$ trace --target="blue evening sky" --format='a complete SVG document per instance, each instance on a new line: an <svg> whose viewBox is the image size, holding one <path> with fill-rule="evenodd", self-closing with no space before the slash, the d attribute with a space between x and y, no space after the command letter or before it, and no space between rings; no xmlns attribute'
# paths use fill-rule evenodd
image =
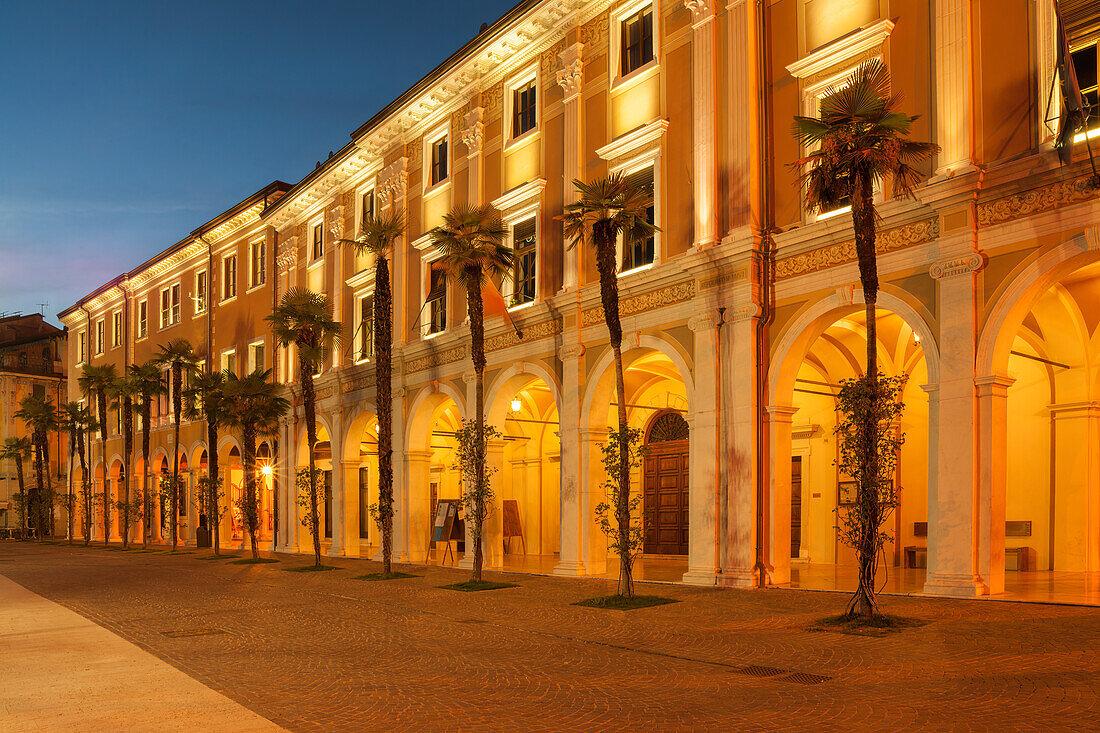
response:
<svg viewBox="0 0 1100 733"><path fill-rule="evenodd" d="M37 312L44 301L49 319L103 282L133 267L186 235L189 231L276 179L293 184L348 141L351 132L476 34L482 22L492 23L514 5L516 0L420 0L412 2L252 2L236 1L142 2L6 0L0 3L0 311Z"/></svg>

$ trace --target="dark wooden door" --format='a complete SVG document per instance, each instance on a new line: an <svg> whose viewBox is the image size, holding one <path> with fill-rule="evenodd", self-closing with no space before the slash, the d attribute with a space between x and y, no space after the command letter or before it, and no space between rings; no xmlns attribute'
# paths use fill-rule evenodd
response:
<svg viewBox="0 0 1100 733"><path fill-rule="evenodd" d="M646 515L646 527L643 551L648 554L686 555L688 551L689 495L689 457L686 421L677 413L669 411L655 416L647 433L647 454L643 464L643 504Z"/></svg>
<svg viewBox="0 0 1100 733"><path fill-rule="evenodd" d="M802 456L793 456L792 461L791 484L791 557L796 558L800 557L801 534L802 471Z"/></svg>

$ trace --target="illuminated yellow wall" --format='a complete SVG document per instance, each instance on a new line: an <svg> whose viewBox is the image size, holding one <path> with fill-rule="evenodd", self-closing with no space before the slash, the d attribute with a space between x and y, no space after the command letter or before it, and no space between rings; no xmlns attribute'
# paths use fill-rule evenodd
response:
<svg viewBox="0 0 1100 733"><path fill-rule="evenodd" d="M535 136L514 146L504 153L504 190L506 191L528 182L539 176L540 172L540 162L541 146L539 137Z"/></svg>
<svg viewBox="0 0 1100 733"><path fill-rule="evenodd" d="M660 76L656 74L631 85L621 91L612 92L612 137L616 137L632 130L656 118L660 112Z"/></svg>

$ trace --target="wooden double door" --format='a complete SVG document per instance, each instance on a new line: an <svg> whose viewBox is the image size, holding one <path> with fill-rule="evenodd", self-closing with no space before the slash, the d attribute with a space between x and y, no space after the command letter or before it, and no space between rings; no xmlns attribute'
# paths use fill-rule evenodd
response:
<svg viewBox="0 0 1100 733"><path fill-rule="evenodd" d="M643 549L645 554L668 555L686 555L688 550L689 494L689 458L687 424L678 412L667 411L659 414L652 420L646 436L647 454L643 462L643 505L646 513Z"/></svg>

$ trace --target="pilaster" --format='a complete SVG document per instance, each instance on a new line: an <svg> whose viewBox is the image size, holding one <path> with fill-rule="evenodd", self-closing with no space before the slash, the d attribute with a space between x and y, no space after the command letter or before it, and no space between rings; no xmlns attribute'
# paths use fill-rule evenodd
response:
<svg viewBox="0 0 1100 733"><path fill-rule="evenodd" d="M973 126L973 91L970 29L970 0L935 0L935 81L937 112L937 142L941 148L936 178L946 178L974 169L972 132Z"/></svg>
<svg viewBox="0 0 1100 733"><path fill-rule="evenodd" d="M768 586L789 586L791 571L791 558L790 521L791 501L790 482L791 430L792 418L799 408L773 405L767 408L771 450L769 495L766 499L764 530L765 569L768 574Z"/></svg>
<svg viewBox="0 0 1100 733"><path fill-rule="evenodd" d="M716 107L717 87L716 28L714 0L685 0L684 4L693 15L692 70L692 87L694 220L695 247L702 249L717 243L717 167L715 143L717 136L717 122Z"/></svg>
<svg viewBox="0 0 1100 733"><path fill-rule="evenodd" d="M577 193L573 180L582 178L583 162L583 108L581 96L583 87L583 44L578 42L564 49L560 55L562 67L557 73L557 83L563 88L563 202L566 206L576 201ZM563 292L575 287L579 282L579 268L581 260L577 247L566 242L563 248Z"/></svg>
<svg viewBox="0 0 1100 733"><path fill-rule="evenodd" d="M715 308L690 318L688 324L694 334L694 388L689 448L689 532L688 569L683 578L684 583L699 585L714 585L719 567L719 549L718 520L721 510L718 478L720 454L718 441L719 415L719 371L718 330L721 323L721 315Z"/></svg>
<svg viewBox="0 0 1100 733"><path fill-rule="evenodd" d="M1007 446L1007 390L1016 380L1002 375L993 375L976 379L978 426L978 509L979 522L978 541L978 574L984 581L991 595L1004 592Z"/></svg>
<svg viewBox="0 0 1100 733"><path fill-rule="evenodd" d="M558 357L562 363L562 402L559 416L560 428L560 544L559 561L552 572L556 575L579 576L586 574L586 568L582 558L582 542L584 521L582 516L581 483L582 472L580 434L580 409L582 397L582 375L584 347L579 344L569 344L558 349Z"/></svg>

